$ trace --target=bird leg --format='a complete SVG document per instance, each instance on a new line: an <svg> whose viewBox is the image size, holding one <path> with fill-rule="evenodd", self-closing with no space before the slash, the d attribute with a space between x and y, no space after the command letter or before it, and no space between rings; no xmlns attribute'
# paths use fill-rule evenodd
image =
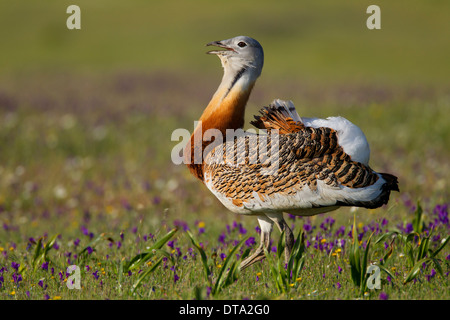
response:
<svg viewBox="0 0 450 320"><path fill-rule="evenodd" d="M240 265L240 271L259 261L265 258L265 254L264 249L269 249L270 243L270 235L272 231L273 225L273 221L264 215L265 216L258 216L258 221L260 225L261 229L261 233L260 244L253 254L243 261Z"/></svg>
<svg viewBox="0 0 450 320"><path fill-rule="evenodd" d="M289 261L291 253L294 243L294 236L292 231L289 227L285 221L283 217L283 214L266 214L277 226L279 228L280 232L285 232L285 263L287 264Z"/></svg>

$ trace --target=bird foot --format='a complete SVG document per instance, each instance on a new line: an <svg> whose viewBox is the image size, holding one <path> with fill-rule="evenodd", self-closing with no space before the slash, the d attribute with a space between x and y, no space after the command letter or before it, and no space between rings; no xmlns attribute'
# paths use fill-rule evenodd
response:
<svg viewBox="0 0 450 320"><path fill-rule="evenodd" d="M256 249L256 250L253 254L242 262L241 263L239 268L242 270L259 261L263 260L265 257L264 248L261 246Z"/></svg>

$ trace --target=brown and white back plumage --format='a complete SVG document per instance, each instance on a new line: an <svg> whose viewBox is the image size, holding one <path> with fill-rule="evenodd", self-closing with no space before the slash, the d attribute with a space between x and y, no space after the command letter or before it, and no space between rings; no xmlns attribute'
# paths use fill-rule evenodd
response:
<svg viewBox="0 0 450 320"><path fill-rule="evenodd" d="M292 102L274 100L268 107L264 107L251 123L257 128L265 130L266 134L243 132L214 147L201 164L188 164L189 168L228 209L237 214L256 215L261 227L261 246L241 264L242 269L264 258L264 248L268 247L273 223L286 233L286 259L289 255L293 244L293 235L283 218L283 212L301 216L317 214L334 210L342 206L353 206L369 208L378 208L388 202L391 191L398 191L398 182L395 176L385 173L377 173L368 166L370 151L366 138L360 129L349 121L341 117L333 117L325 119L300 118ZM262 70L263 60L263 49L256 40L243 36L208 44L225 48L225 51L211 51L220 57L225 71L222 82L202 116L202 133L211 128L217 129L225 135L226 129L242 129L245 106L252 88ZM192 155L194 151L194 134L185 152ZM212 142L202 142L201 152Z"/></svg>
<svg viewBox="0 0 450 320"><path fill-rule="evenodd" d="M217 147L208 155L204 166L205 184L227 208L236 213L245 214L258 214L262 212L286 212L296 215L308 215L329 211L340 206L356 206L370 208L376 208L388 202L390 190L398 190L396 178L388 174L380 174L373 171L368 165L352 160L340 144L337 131L328 127L306 127L301 121L294 121L283 107L273 104L261 110L262 116L256 116L252 124L260 129L279 130L279 138L278 169L270 175L263 173L264 164L257 161L262 157L253 150L260 150L259 144L261 140L270 144L271 136L253 135L247 134L227 142ZM238 164L239 158L244 159L245 163Z"/></svg>

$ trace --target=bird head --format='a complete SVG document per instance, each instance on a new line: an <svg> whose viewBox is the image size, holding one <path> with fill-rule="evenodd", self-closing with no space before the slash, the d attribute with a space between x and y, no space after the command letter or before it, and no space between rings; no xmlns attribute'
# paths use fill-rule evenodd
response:
<svg viewBox="0 0 450 320"><path fill-rule="evenodd" d="M216 54L220 59L225 72L229 71L232 73L237 73L244 69L249 71L257 78L261 73L263 67L264 57L263 48L257 40L246 36L239 36L225 40L211 42L206 45L209 46L216 46L225 50L215 50L207 52L209 54Z"/></svg>

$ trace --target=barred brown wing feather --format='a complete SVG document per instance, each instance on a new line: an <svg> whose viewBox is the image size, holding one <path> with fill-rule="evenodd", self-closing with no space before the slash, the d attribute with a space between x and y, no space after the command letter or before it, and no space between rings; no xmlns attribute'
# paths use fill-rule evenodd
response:
<svg viewBox="0 0 450 320"><path fill-rule="evenodd" d="M272 164L270 160L270 149L275 142L270 135L255 135L240 137L221 145L212 151L204 165L204 170L209 178L207 185L215 194L233 200L235 204L244 207L254 199L261 201L263 199L270 200L271 209L276 209L276 203L293 202L294 198L288 201L290 196L306 190L309 192L317 190L318 182L330 189L344 187L355 189L371 186L378 180L379 176L367 166L351 160L338 144L336 132L329 128L305 128L295 133L279 135L279 146L278 159ZM262 155L259 145L264 139L267 146L267 153ZM336 204L337 199L328 199L324 202L319 198L318 207L325 203ZM305 206L314 205L316 200L312 199L310 203ZM291 207L295 207L296 203L290 203Z"/></svg>

